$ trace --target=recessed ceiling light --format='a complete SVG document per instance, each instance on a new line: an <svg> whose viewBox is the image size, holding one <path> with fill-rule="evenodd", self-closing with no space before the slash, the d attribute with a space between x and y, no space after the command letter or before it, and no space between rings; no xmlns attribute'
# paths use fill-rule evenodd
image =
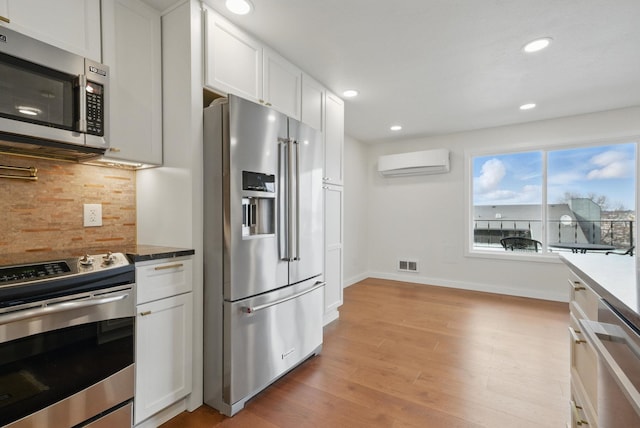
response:
<svg viewBox="0 0 640 428"><path fill-rule="evenodd" d="M226 8L231 12L235 14L241 15L245 15L249 13L253 10L253 4L248 0L226 0L225 3Z"/></svg>
<svg viewBox="0 0 640 428"><path fill-rule="evenodd" d="M528 110L532 109L536 107L536 104L534 103L526 103L528 104L524 104L519 107L520 110Z"/></svg>
<svg viewBox="0 0 640 428"><path fill-rule="evenodd" d="M530 53L537 52L549 46L553 38L546 37L544 38L536 39L526 44L523 48L523 52Z"/></svg>
<svg viewBox="0 0 640 428"><path fill-rule="evenodd" d="M349 89L350 90L346 90L343 92L343 96L349 98L355 97L359 95L359 93L357 90Z"/></svg>
<svg viewBox="0 0 640 428"><path fill-rule="evenodd" d="M398 125L392 125L390 128L391 131L400 131L402 128L402 126Z"/></svg>

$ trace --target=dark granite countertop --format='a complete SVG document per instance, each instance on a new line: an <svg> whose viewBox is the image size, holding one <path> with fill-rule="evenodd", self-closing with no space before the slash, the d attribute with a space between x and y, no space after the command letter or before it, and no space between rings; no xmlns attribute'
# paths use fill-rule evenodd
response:
<svg viewBox="0 0 640 428"><path fill-rule="evenodd" d="M41 262L55 260L59 260L71 257L80 257L86 254L94 255L107 253L107 251L118 252L126 254L132 262L138 262L186 256L196 254L193 249L138 244L134 246L128 246L120 247L112 245L108 247L100 247L69 249L54 251L45 251L5 254L0 254L0 266L7 266Z"/></svg>
<svg viewBox="0 0 640 428"><path fill-rule="evenodd" d="M636 257L625 255L583 254L563 253L559 257L586 282L589 286L637 327L640 328L640 278L638 274Z"/></svg>
<svg viewBox="0 0 640 428"><path fill-rule="evenodd" d="M195 254L195 250L191 249L180 248L151 245L146 245L138 244L133 248L129 248L124 251L133 262L138 262L161 259L172 258L191 255Z"/></svg>

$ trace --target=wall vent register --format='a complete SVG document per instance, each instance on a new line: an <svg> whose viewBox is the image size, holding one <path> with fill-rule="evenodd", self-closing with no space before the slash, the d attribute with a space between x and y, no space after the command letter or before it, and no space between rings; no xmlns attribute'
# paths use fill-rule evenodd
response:
<svg viewBox="0 0 640 428"><path fill-rule="evenodd" d="M399 271L412 272L418 272L418 262L414 260L399 260L398 263L398 269Z"/></svg>

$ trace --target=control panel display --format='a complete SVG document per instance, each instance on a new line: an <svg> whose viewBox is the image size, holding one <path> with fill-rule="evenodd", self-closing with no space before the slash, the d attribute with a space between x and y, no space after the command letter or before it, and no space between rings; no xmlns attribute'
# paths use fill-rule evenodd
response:
<svg viewBox="0 0 640 428"><path fill-rule="evenodd" d="M104 136L104 96L103 85L92 82L87 82L86 89L86 110L87 114L86 118L87 122L87 133L100 136Z"/></svg>

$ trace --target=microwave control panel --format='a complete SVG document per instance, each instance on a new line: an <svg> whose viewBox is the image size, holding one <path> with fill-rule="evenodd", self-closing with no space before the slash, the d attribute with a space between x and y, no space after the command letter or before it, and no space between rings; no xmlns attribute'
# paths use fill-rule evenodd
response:
<svg viewBox="0 0 640 428"><path fill-rule="evenodd" d="M103 85L92 82L87 82L86 89L86 107L87 133L100 136L104 136L104 96Z"/></svg>

